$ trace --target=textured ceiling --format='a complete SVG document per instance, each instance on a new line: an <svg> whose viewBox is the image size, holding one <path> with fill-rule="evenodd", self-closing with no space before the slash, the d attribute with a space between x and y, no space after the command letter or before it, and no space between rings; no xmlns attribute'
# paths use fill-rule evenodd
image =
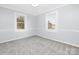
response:
<svg viewBox="0 0 79 59"><path fill-rule="evenodd" d="M3 7L8 8L14 10L19 11L33 15L38 15L43 13L48 12L55 9L66 5L62 4L39 4L39 6L35 7L34 7L30 4L0 4L0 7Z"/></svg>

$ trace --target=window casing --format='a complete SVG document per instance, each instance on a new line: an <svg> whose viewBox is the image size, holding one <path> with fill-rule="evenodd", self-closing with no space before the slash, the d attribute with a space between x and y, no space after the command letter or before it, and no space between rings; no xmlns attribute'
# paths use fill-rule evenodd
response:
<svg viewBox="0 0 79 59"><path fill-rule="evenodd" d="M27 18L26 15L19 13L15 13L15 30L18 31L26 31L26 22Z"/></svg>
<svg viewBox="0 0 79 59"><path fill-rule="evenodd" d="M53 11L55 12L51 12L47 14L46 15L46 30L49 31L57 31L57 11Z"/></svg>

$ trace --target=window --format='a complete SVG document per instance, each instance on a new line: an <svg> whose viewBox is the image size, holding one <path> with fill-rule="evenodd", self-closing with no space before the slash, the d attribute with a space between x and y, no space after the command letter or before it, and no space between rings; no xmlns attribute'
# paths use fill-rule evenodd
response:
<svg viewBox="0 0 79 59"><path fill-rule="evenodd" d="M56 31L57 29L57 12L55 11L47 14L46 15L46 30L49 31Z"/></svg>
<svg viewBox="0 0 79 59"><path fill-rule="evenodd" d="M15 14L16 18L15 16L15 25L16 31L25 31L26 29L26 16L24 14L16 13Z"/></svg>

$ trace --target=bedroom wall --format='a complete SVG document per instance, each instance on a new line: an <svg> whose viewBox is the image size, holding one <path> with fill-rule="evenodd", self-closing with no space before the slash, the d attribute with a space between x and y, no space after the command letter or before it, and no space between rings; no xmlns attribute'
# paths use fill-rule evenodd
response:
<svg viewBox="0 0 79 59"><path fill-rule="evenodd" d="M57 40L58 41L67 43L73 45L78 46L79 44L79 22L78 24L79 20L79 5L70 5L56 9L58 13L58 31L56 32L50 32L46 31L45 26L46 25L45 22L45 15L46 13L39 15L35 16L27 14L24 15L27 15L27 23L28 21L27 25L28 23L27 28L28 29L24 32L16 32L15 29L15 18L14 20L15 16L14 13L19 11L16 11L5 8L0 7L0 43L9 41L21 38L28 37L34 35L36 35L46 38L53 40ZM50 11L52 12L55 10Z"/></svg>
<svg viewBox="0 0 79 59"><path fill-rule="evenodd" d="M21 38L28 37L36 34L35 33L34 30L35 32L35 16L27 14L25 14L27 17L27 27L26 31L22 32L16 32L15 29L15 14L14 13L19 11L16 11L5 8L0 7L0 43L9 41ZM21 13L21 12L20 11L20 13ZM24 13L23 12L23 14L24 14Z"/></svg>
<svg viewBox="0 0 79 59"><path fill-rule="evenodd" d="M56 9L58 13L58 17L57 15L58 19L58 31L56 32L50 32L46 31L45 26L46 24L45 23L46 19L45 21L45 14L47 13L42 14L38 16L37 15L38 20L38 24L39 24L37 27L38 31L37 32L38 37L39 36L53 40L59 41L62 42L69 44L74 45L79 47L79 5L69 5ZM52 10L51 12L55 11L56 10Z"/></svg>

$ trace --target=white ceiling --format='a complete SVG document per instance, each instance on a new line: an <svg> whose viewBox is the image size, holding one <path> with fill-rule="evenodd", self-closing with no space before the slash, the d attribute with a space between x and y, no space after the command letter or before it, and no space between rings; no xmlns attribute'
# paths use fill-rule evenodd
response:
<svg viewBox="0 0 79 59"><path fill-rule="evenodd" d="M8 8L14 10L19 11L33 15L38 15L43 13L48 12L55 9L66 5L64 4L39 4L39 6L35 7L34 7L30 4L1 4L0 7L3 7Z"/></svg>

